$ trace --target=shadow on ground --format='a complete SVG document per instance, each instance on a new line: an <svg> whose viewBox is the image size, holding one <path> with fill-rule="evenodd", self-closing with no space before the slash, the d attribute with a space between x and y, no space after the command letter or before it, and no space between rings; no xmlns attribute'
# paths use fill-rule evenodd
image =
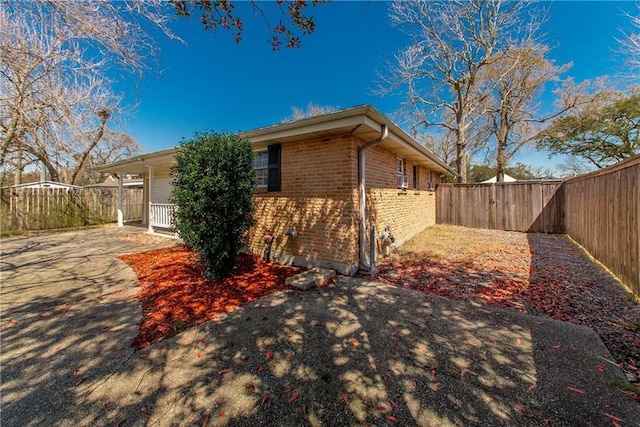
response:
<svg viewBox="0 0 640 427"><path fill-rule="evenodd" d="M376 283L342 277L335 285L305 293L292 291L276 294L138 353L80 403L88 413L83 419L61 418L61 424L74 424L179 425L332 425L390 424L409 425L542 425L546 419L553 425L609 425L605 412L629 421L639 419L640 413L633 402L621 400L607 381L620 377L618 370L597 371L609 355L593 331L574 325L455 301ZM570 388L588 389L583 396Z"/></svg>
<svg viewBox="0 0 640 427"><path fill-rule="evenodd" d="M58 418L72 413L77 399L114 371L135 353L130 345L137 334L141 308L135 295L137 291L137 278L127 265L114 257L115 253L132 252L174 243L165 241L156 246L139 243L135 236L139 231L123 230L108 227L99 229L59 233L49 233L1 240L2 259L0 266L2 284L0 304L1 310L1 398L2 408L0 420L3 426L54 425Z"/></svg>
<svg viewBox="0 0 640 427"><path fill-rule="evenodd" d="M341 426L369 424L491 426L563 425L599 426L612 424L608 415L621 418L628 426L640 419L638 406L618 392L611 382L622 379L621 372L611 363L609 353L592 330L563 322L496 309L474 302L453 300L364 280L342 277L336 284L309 292L283 291L137 353L129 346L136 335L141 309L134 295L137 282L132 271L112 255L143 250L143 245L97 232L3 242L2 333L2 426L153 425L318 425Z"/></svg>

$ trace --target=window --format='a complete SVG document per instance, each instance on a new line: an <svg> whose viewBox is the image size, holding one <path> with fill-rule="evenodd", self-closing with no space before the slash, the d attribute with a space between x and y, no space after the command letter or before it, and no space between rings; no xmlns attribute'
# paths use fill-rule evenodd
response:
<svg viewBox="0 0 640 427"><path fill-rule="evenodd" d="M263 151L255 153L254 165L255 177L255 186L261 188L267 188L267 191L281 191L281 145L279 144L269 145L267 151Z"/></svg>
<svg viewBox="0 0 640 427"><path fill-rule="evenodd" d="M401 158L397 158L397 165L396 169L397 175L397 187L399 188L406 189L408 186L408 180L406 175L405 174L405 160Z"/></svg>
<svg viewBox="0 0 640 427"><path fill-rule="evenodd" d="M413 189L416 190L418 189L418 167L417 165L413 165Z"/></svg>
<svg viewBox="0 0 640 427"><path fill-rule="evenodd" d="M397 176L403 176L404 174L404 159L400 158L397 158Z"/></svg>
<svg viewBox="0 0 640 427"><path fill-rule="evenodd" d="M266 187L268 183L268 152L266 151L256 153L254 161L255 181L256 187Z"/></svg>

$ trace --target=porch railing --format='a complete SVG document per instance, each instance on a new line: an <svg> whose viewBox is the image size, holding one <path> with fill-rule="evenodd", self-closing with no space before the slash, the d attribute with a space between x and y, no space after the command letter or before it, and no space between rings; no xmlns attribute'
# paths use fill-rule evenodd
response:
<svg viewBox="0 0 640 427"><path fill-rule="evenodd" d="M150 224L152 227L169 228L174 228L173 217L176 207L174 204L170 204L150 203Z"/></svg>

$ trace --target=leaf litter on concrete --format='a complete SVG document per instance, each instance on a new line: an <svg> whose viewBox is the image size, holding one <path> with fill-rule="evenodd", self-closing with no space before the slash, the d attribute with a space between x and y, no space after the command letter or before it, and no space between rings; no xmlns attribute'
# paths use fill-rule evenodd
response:
<svg viewBox="0 0 640 427"><path fill-rule="evenodd" d="M640 307L635 296L603 267L592 259L575 243L565 235L533 234L437 225L430 228L409 241L378 265L378 279L388 284L451 298L470 300L506 309L553 318L589 327L597 332L630 381L637 382L640 365Z"/></svg>

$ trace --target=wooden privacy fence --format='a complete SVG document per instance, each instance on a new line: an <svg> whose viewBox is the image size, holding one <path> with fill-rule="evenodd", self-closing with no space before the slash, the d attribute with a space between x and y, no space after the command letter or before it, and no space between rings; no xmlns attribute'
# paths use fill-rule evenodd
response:
<svg viewBox="0 0 640 427"><path fill-rule="evenodd" d="M563 181L533 181L487 184L440 184L436 192L436 222L478 228L528 232L566 233L585 248L588 252L608 268L636 294L640 296L640 155L600 171Z"/></svg>
<svg viewBox="0 0 640 427"><path fill-rule="evenodd" d="M117 221L118 188L85 188L68 190L59 188L25 188L19 189L3 188L0 195L0 230L4 232L54 229L107 223ZM125 188L123 194L123 212L125 220L131 221L142 219L143 197L142 189Z"/></svg>
<svg viewBox="0 0 640 427"><path fill-rule="evenodd" d="M535 232L564 233L564 226L562 216L562 194L558 191L563 181L527 181L508 183L474 184L440 184L437 190L436 211L437 223L451 224L477 228L496 229L512 231Z"/></svg>
<svg viewBox="0 0 640 427"><path fill-rule="evenodd" d="M639 213L640 195L640 155L597 172L567 180L562 186L565 201L564 208L566 233L581 245L593 256L606 266L622 281L640 296L640 217Z"/></svg>

